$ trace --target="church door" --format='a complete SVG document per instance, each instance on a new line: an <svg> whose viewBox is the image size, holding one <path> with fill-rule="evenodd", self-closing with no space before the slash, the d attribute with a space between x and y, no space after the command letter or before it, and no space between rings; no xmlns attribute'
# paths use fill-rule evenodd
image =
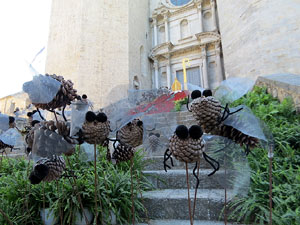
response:
<svg viewBox="0 0 300 225"><path fill-rule="evenodd" d="M187 81L188 83L202 87L202 85L200 77L200 71L199 67L195 67L193 68L189 68L186 70L187 76ZM183 70L179 70L181 71L176 71L176 75L183 88L184 83L183 72Z"/></svg>

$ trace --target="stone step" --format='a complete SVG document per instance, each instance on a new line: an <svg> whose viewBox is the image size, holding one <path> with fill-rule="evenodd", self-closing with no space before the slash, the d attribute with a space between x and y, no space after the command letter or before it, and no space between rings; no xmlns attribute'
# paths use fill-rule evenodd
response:
<svg viewBox="0 0 300 225"><path fill-rule="evenodd" d="M145 223L139 223L136 225L190 225L190 220L171 220L165 219L167 220L150 220L149 222ZM222 221L214 221L196 220L192 222L194 223L192 224L197 225L224 225L224 222ZM237 225L237 223L227 223L227 225Z"/></svg>
<svg viewBox="0 0 300 225"><path fill-rule="evenodd" d="M186 170L173 170L173 169L166 172L162 170L143 171L147 178L152 184L155 189L187 189L186 176ZM224 176L224 171L220 170L211 176L207 175L214 170L208 169L199 169L199 189L222 189L223 187L218 181L222 180ZM189 180L190 188L195 188L196 184L196 179L193 174L191 169L189 171Z"/></svg>
<svg viewBox="0 0 300 225"><path fill-rule="evenodd" d="M143 195L143 201L148 213L148 219L164 219L189 220L188 194L187 189L166 189L164 190L158 190L146 192ZM209 190L207 189L198 189L195 214L194 220L208 220L213 221L222 219L221 211L224 205L224 190L220 189ZM191 205L193 208L194 190L190 190ZM229 201L231 198L229 189L227 195ZM147 218L146 215L140 215L144 218Z"/></svg>
<svg viewBox="0 0 300 225"><path fill-rule="evenodd" d="M146 157L144 158L146 165L144 169L145 170L164 170L163 164L164 158L163 156L153 156L149 157ZM173 157L174 168L173 166L172 169L184 169L186 168L185 163L182 162L177 160ZM211 166L203 159L201 159L200 162L200 168L204 168L211 169ZM189 163L188 166L189 169L193 169L195 167L195 163ZM166 163L171 166L171 164L170 160Z"/></svg>

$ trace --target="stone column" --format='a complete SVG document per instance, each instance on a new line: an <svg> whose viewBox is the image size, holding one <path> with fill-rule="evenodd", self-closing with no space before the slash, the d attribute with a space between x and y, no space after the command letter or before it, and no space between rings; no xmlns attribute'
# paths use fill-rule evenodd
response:
<svg viewBox="0 0 300 225"><path fill-rule="evenodd" d="M215 0L211 0L211 9L213 22L214 30L218 30L217 26L216 15L216 7Z"/></svg>
<svg viewBox="0 0 300 225"><path fill-rule="evenodd" d="M164 15L165 29L165 42L169 42L169 28L168 15Z"/></svg>
<svg viewBox="0 0 300 225"><path fill-rule="evenodd" d="M171 67L170 56L168 56L166 65L167 77L167 84L168 88L171 88L171 84L172 86L171 81Z"/></svg>
<svg viewBox="0 0 300 225"><path fill-rule="evenodd" d="M153 18L154 30L154 47L157 46L158 42L158 38L157 27L157 19L155 18Z"/></svg>
<svg viewBox="0 0 300 225"><path fill-rule="evenodd" d="M215 51L216 57L217 79L218 84L219 84L224 80L223 75L221 60L220 56L221 52L220 46L220 42L219 42L215 44Z"/></svg>
<svg viewBox="0 0 300 225"><path fill-rule="evenodd" d="M158 67L158 61L156 58L154 61L155 75L155 88L157 88L158 89L159 87L158 84L159 86L158 81L159 74Z"/></svg>
<svg viewBox="0 0 300 225"><path fill-rule="evenodd" d="M203 32L203 20L202 9L202 5L201 4L203 3L199 3L198 7L197 5L198 11L198 15L200 27L200 33Z"/></svg>
<svg viewBox="0 0 300 225"><path fill-rule="evenodd" d="M202 46L201 48L202 58L202 71L203 75L202 73L203 79L203 88L207 89L208 87L209 89L208 74L207 63L207 59L206 46Z"/></svg>

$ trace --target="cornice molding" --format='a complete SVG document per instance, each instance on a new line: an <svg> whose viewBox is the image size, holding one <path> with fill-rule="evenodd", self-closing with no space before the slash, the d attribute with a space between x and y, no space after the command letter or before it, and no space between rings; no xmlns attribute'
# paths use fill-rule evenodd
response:
<svg viewBox="0 0 300 225"><path fill-rule="evenodd" d="M219 34L214 32L203 32L201 33L195 34L196 38L190 41L181 43L176 45L172 44L171 42L163 43L153 48L152 49L149 56L152 59L156 59L160 57L168 58L168 56L170 56L194 50L195 49L206 49L207 45L212 44L216 45L216 49L221 49L218 47L221 40L221 38Z"/></svg>

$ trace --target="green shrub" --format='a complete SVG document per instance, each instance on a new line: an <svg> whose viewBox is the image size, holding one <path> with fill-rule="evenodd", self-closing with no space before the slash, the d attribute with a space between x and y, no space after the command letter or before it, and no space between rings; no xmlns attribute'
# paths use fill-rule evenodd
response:
<svg viewBox="0 0 300 225"><path fill-rule="evenodd" d="M42 224L40 217L40 211L43 207L43 184L45 192L45 208L52 207L57 218L63 217L63 224L73 224L76 211L81 212L81 206L75 193L79 193L83 206L94 212L95 208L94 193L94 169L93 162L83 162L79 160L80 156L77 149L77 153L67 159L67 169L71 168L76 176L76 188L72 177L68 178L62 178L56 183L55 181L42 183L35 185L30 185L28 177L33 165L24 159L3 159L0 169L0 202L0 207L10 219L13 224ZM122 163L118 165L113 165L105 159L105 149L99 148L99 154L97 162L98 186L98 221L102 218L105 224L110 224L111 218L111 212L115 213L117 220L119 224L128 224L128 218L131 218L131 187L130 162ZM134 195L137 196L139 192L149 187L144 178L141 172L145 164L142 159L143 157L141 150L134 155L134 180ZM141 203L141 200L135 197L136 219L139 220L137 212L145 210ZM4 217L0 214L0 224L8 224ZM101 199L101 208L99 199Z"/></svg>
<svg viewBox="0 0 300 225"><path fill-rule="evenodd" d="M174 107L175 111L180 111L181 110L181 106L186 104L188 102L188 98L186 97L183 99L175 101L175 106Z"/></svg>
<svg viewBox="0 0 300 225"><path fill-rule="evenodd" d="M267 124L274 136L275 146L273 162L273 224L281 225L286 224L293 225L300 224L300 138L300 115L295 113L295 109L292 101L289 97L281 103L270 95L266 93L266 88L255 87L253 91L249 93L244 97L236 101L233 105L236 106L242 104L249 106L255 114ZM251 188L248 196L231 203L231 206L234 210L230 217L241 222L248 223L266 224L269 223L269 160L265 149L255 148L248 157L249 164L252 170L251 179Z"/></svg>

